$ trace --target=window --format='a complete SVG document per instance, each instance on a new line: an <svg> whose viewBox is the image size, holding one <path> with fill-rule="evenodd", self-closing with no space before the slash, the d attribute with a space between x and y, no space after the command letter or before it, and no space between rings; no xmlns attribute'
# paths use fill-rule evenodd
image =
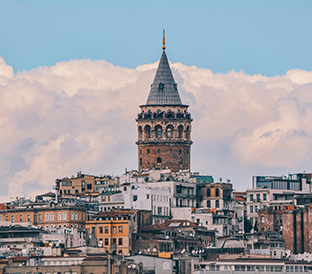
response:
<svg viewBox="0 0 312 274"><path fill-rule="evenodd" d="M27 214L27 222L30 222L31 220L31 215L29 214Z"/></svg>
<svg viewBox="0 0 312 274"><path fill-rule="evenodd" d="M257 194L257 202L260 202L260 194Z"/></svg>
<svg viewBox="0 0 312 274"><path fill-rule="evenodd" d="M63 212L63 220L66 220L67 219L67 215L66 212Z"/></svg>
<svg viewBox="0 0 312 274"><path fill-rule="evenodd" d="M74 213L72 211L70 214L70 220L74 220Z"/></svg>
<svg viewBox="0 0 312 274"><path fill-rule="evenodd" d="M149 199L149 194L145 195L147 196L147 199Z"/></svg>
<svg viewBox="0 0 312 274"><path fill-rule="evenodd" d="M87 190L92 190L92 184L87 184Z"/></svg>
<svg viewBox="0 0 312 274"><path fill-rule="evenodd" d="M251 201L255 200L253 198L253 194L250 194L250 201Z"/></svg>
<svg viewBox="0 0 312 274"><path fill-rule="evenodd" d="M157 153L159 154L160 153L160 149L158 149Z"/></svg>
<svg viewBox="0 0 312 274"><path fill-rule="evenodd" d="M109 232L108 226L105 226L105 233L108 234Z"/></svg>
<svg viewBox="0 0 312 274"><path fill-rule="evenodd" d="M45 216L45 221L49 221L49 213L46 213Z"/></svg>
<svg viewBox="0 0 312 274"><path fill-rule="evenodd" d="M113 230L112 233L115 234L116 234L117 230L117 227L115 226L113 226Z"/></svg>
<svg viewBox="0 0 312 274"><path fill-rule="evenodd" d="M211 203L209 199L207 202L207 207L210 208L211 207Z"/></svg>
<svg viewBox="0 0 312 274"><path fill-rule="evenodd" d="M167 131L167 138L170 138L168 139L172 138L172 132L171 128L168 128Z"/></svg>
<svg viewBox="0 0 312 274"><path fill-rule="evenodd" d="M75 220L78 221L78 213L75 213Z"/></svg>
<svg viewBox="0 0 312 274"><path fill-rule="evenodd" d="M161 215L162 213L162 207L158 207L158 215Z"/></svg>
<svg viewBox="0 0 312 274"><path fill-rule="evenodd" d="M207 197L210 197L211 196L211 192L210 189L207 189Z"/></svg>
<svg viewBox="0 0 312 274"><path fill-rule="evenodd" d="M62 213L60 212L58 212L58 220L61 220L62 218Z"/></svg>
<svg viewBox="0 0 312 274"><path fill-rule="evenodd" d="M161 83L159 85L159 91L163 91L164 89L164 85L165 84Z"/></svg>
<svg viewBox="0 0 312 274"><path fill-rule="evenodd" d="M162 132L161 128L158 128L157 131L157 138L161 138L162 136Z"/></svg>
<svg viewBox="0 0 312 274"><path fill-rule="evenodd" d="M267 199L267 194L264 193L263 196L263 201L266 201Z"/></svg>
<svg viewBox="0 0 312 274"><path fill-rule="evenodd" d="M215 191L215 196L218 197L219 197L219 191L218 187Z"/></svg>
<svg viewBox="0 0 312 274"><path fill-rule="evenodd" d="M6 215L5 218L6 221L8 221L8 215Z"/></svg>
<svg viewBox="0 0 312 274"><path fill-rule="evenodd" d="M45 227L45 230L49 230L49 226L47 224Z"/></svg>
<svg viewBox="0 0 312 274"><path fill-rule="evenodd" d="M250 213L253 213L253 206L250 206Z"/></svg>
<svg viewBox="0 0 312 274"><path fill-rule="evenodd" d="M51 213L50 216L50 220L53 221L54 221L54 213Z"/></svg>
<svg viewBox="0 0 312 274"><path fill-rule="evenodd" d="M15 215L11 215L11 222L15 222Z"/></svg>
<svg viewBox="0 0 312 274"><path fill-rule="evenodd" d="M261 223L265 223L265 216L261 216Z"/></svg>
<svg viewBox="0 0 312 274"><path fill-rule="evenodd" d="M219 208L219 200L216 200L216 204L215 202L216 208Z"/></svg>
<svg viewBox="0 0 312 274"><path fill-rule="evenodd" d="M124 227L120 226L118 228L118 233L122 233L123 232L123 228Z"/></svg>
<svg viewBox="0 0 312 274"><path fill-rule="evenodd" d="M23 222L23 215L21 213L19 216L19 222Z"/></svg>
<svg viewBox="0 0 312 274"><path fill-rule="evenodd" d="M109 244L108 238L105 238L105 241L104 243L107 247Z"/></svg>
<svg viewBox="0 0 312 274"><path fill-rule="evenodd" d="M161 164L162 161L160 157L158 157L157 160L157 164Z"/></svg>
<svg viewBox="0 0 312 274"><path fill-rule="evenodd" d="M42 214L40 212L38 215L38 221L41 222L42 220Z"/></svg>
<svg viewBox="0 0 312 274"><path fill-rule="evenodd" d="M83 180L81 180L81 191L85 191L85 181Z"/></svg>
<svg viewBox="0 0 312 274"><path fill-rule="evenodd" d="M134 202L137 201L137 195L133 195L133 200Z"/></svg>
<svg viewBox="0 0 312 274"><path fill-rule="evenodd" d="M122 238L118 238L118 245L121 246L122 244Z"/></svg>
<svg viewBox="0 0 312 274"><path fill-rule="evenodd" d="M99 228L99 233L102 234L103 234L103 227L101 225Z"/></svg>
<svg viewBox="0 0 312 274"><path fill-rule="evenodd" d="M258 211L258 205L255 205L255 213L259 212Z"/></svg>

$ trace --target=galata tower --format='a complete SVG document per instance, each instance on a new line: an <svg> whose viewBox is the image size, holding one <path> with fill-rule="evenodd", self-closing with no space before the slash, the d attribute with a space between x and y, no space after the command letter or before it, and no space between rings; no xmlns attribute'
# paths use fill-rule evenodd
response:
<svg viewBox="0 0 312 274"><path fill-rule="evenodd" d="M137 118L138 141L136 143L138 146L138 170L157 168L168 168L173 171L186 170L190 170L190 151L192 143L191 138L191 125L192 119L190 113L188 113L188 105L184 105L181 100L178 89L172 74L165 51L165 35L163 38L163 50L154 80L152 84L146 104L140 106L141 110Z"/></svg>

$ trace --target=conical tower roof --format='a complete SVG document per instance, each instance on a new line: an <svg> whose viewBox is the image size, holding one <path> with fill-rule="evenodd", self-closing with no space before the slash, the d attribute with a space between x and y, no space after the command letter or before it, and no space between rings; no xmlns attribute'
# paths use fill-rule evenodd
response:
<svg viewBox="0 0 312 274"><path fill-rule="evenodd" d="M156 72L156 73L146 104L147 105L183 105L177 88L177 84L176 84L172 74L165 51L164 49Z"/></svg>

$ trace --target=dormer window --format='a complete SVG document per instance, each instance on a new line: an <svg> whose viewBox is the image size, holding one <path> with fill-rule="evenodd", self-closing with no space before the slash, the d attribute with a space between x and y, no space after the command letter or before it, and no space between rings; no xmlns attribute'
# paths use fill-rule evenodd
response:
<svg viewBox="0 0 312 274"><path fill-rule="evenodd" d="M174 89L177 90L177 84L175 82L174 87Z"/></svg>
<svg viewBox="0 0 312 274"><path fill-rule="evenodd" d="M165 84L161 83L159 85L159 91L163 91L164 89L164 85Z"/></svg>

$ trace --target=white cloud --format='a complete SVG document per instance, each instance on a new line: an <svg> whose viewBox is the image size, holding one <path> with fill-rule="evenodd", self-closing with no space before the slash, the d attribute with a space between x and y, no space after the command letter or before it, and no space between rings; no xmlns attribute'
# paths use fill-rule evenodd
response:
<svg viewBox="0 0 312 274"><path fill-rule="evenodd" d="M39 67L30 71L23 71L14 76L12 68L0 56L0 100L2 104L0 111L0 154L2 198L19 195L30 195L51 189L56 178L69 176L81 168L83 172L104 173L120 173L125 167L136 168L137 163L136 146L136 124L134 120L139 110L139 105L145 104L154 75L157 63L144 65L132 69L115 66L105 61L77 60L66 62L60 62L51 67ZM193 137L194 141L193 150L204 154L192 156L192 168L218 176L233 176L239 181L234 169L240 169L241 173L250 177L250 166L262 168L281 167L287 169L291 167L301 168L303 164L310 161L312 142L311 133L312 73L301 70L290 70L283 76L268 77L261 75L247 75L242 72L232 71L226 74L213 74L211 70L176 63L171 64L183 102L190 105L190 111L193 115ZM244 181L245 187L251 182Z"/></svg>

